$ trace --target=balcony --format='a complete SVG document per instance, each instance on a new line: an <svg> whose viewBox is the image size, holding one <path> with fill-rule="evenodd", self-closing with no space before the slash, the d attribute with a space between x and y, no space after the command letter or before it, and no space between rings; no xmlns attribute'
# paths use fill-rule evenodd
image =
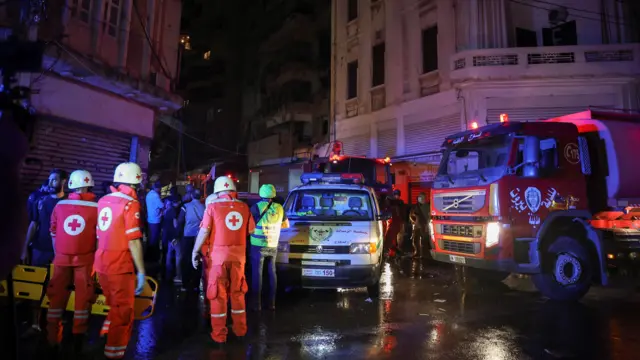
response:
<svg viewBox="0 0 640 360"><path fill-rule="evenodd" d="M314 113L314 105L309 103L299 102L292 102L282 106L281 108L265 117L267 129L269 128L290 122L303 122L310 123L313 121Z"/></svg>
<svg viewBox="0 0 640 360"><path fill-rule="evenodd" d="M498 80L522 78L577 77L610 76L635 76L640 75L640 44L630 44L540 47L528 48L511 48L472 50L455 54L451 59L451 81L456 82L475 80Z"/></svg>

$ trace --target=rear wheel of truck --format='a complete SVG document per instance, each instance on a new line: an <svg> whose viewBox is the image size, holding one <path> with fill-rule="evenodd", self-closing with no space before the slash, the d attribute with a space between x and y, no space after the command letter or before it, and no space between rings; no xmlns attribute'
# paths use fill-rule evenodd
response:
<svg viewBox="0 0 640 360"><path fill-rule="evenodd" d="M591 286L593 273L593 268L594 264L591 260L588 249L583 243L569 236L560 236L551 244L545 252L541 254L542 258L542 266L541 273L533 275L532 280L537 289L545 296L552 300L563 301L575 301L579 300L587 293Z"/></svg>

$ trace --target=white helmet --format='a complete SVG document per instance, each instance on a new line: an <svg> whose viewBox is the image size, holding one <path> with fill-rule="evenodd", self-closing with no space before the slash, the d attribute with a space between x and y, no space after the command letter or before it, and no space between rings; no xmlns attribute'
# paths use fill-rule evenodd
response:
<svg viewBox="0 0 640 360"><path fill-rule="evenodd" d="M213 202L214 201L218 199L218 194L215 193L208 196L205 201L205 206L207 206Z"/></svg>
<svg viewBox="0 0 640 360"><path fill-rule="evenodd" d="M117 166L114 173L114 183L133 184L133 185L140 184L142 180L142 173L141 169L138 164L130 162L125 162Z"/></svg>
<svg viewBox="0 0 640 360"><path fill-rule="evenodd" d="M236 191L236 188L234 183L232 179L227 176L221 176L216 179L214 185L214 193L218 193L224 191Z"/></svg>
<svg viewBox="0 0 640 360"><path fill-rule="evenodd" d="M74 170L70 175L68 185L69 189L76 189L86 187L94 187L94 181L92 177L91 173L85 170Z"/></svg>

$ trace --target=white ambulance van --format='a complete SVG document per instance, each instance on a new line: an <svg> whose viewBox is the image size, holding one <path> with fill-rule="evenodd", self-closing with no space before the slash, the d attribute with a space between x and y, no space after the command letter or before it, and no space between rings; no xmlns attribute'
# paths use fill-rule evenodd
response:
<svg viewBox="0 0 640 360"><path fill-rule="evenodd" d="M285 202L284 209L290 223L290 228L282 230L278 249L277 266L279 281L292 285L298 285L304 288L349 288L366 287L371 296L378 296L383 256L383 221L389 218L387 214L382 214L373 189L363 185L364 177L360 174L342 174L308 173L301 176L302 184L291 191Z"/></svg>

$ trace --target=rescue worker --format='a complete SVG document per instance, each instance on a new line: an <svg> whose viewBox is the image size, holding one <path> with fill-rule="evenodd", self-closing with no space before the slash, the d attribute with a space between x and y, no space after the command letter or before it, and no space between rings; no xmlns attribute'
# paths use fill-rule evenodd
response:
<svg viewBox="0 0 640 360"><path fill-rule="evenodd" d="M50 301L47 317L47 330L49 344L57 348L62 340L62 332L61 321L69 299L71 283L75 285L75 307L73 323L73 329L75 348L79 351L84 339L84 335L88 328L90 309L95 297L94 286L92 275L96 244L97 209L96 196L89 189L94 186L94 181L90 173L85 170L75 170L69 177L68 188L74 192L68 195L68 199L59 201L52 212L50 228L55 254L53 275L48 285L47 294Z"/></svg>
<svg viewBox="0 0 640 360"><path fill-rule="evenodd" d="M226 325L227 313L227 305L230 297L234 334L239 338L243 338L246 334L247 330L245 300L247 289L244 270L246 261L246 240L248 235L254 231L255 223L250 213L248 205L238 199L234 181L225 175L216 179L214 186L214 192L219 196L206 209L192 254L192 265L197 269L199 265L200 253L203 244L210 236L210 254L211 268L209 274L207 290L207 297L210 301L211 337L215 346L219 347L226 342L228 330Z"/></svg>
<svg viewBox="0 0 640 360"><path fill-rule="evenodd" d="M210 240L207 236L200 250L201 255L202 253L201 262L201 274L202 286L206 295L209 273L211 267L210 250ZM204 301L204 310L203 315L209 327L211 325L210 314L210 307L209 301ZM218 199L218 194L213 193L207 197L205 201L205 210L213 201ZM182 258L187 258L186 251ZM194 248L195 246L195 240L194 242Z"/></svg>
<svg viewBox="0 0 640 360"><path fill-rule="evenodd" d="M276 195L276 190L273 184L263 184L259 190L259 196L263 199L251 207L251 213L256 223L256 228L254 233L250 235L251 248L250 252L251 264L251 281L252 309L256 311L260 311L262 302L261 300L264 263L267 262L267 266L269 279L269 309L275 310L275 305L277 285L277 281L275 261L277 254L277 249L281 228L289 228L289 222L282 206L275 201Z"/></svg>
<svg viewBox="0 0 640 360"><path fill-rule="evenodd" d="M388 199L389 207L392 214L391 223L387 231L385 238L390 257L395 257L396 252L402 252L402 248L405 231L405 204L401 197L401 192L397 189L393 191L393 197Z"/></svg>
<svg viewBox="0 0 640 360"><path fill-rule="evenodd" d="M178 227L181 231L180 250L186 256L182 256L181 272L183 277L183 290L188 290L192 291L198 287L201 276L191 267L190 260L186 255L193 250L195 243L196 237L205 212L205 205L201 203L200 199L201 195L199 190L193 189L187 195L185 200L189 200L182 205L178 218Z"/></svg>
<svg viewBox="0 0 640 360"><path fill-rule="evenodd" d="M111 193L101 198L98 203L97 233L98 243L95 259L95 269L98 274L98 279L110 309L103 327L107 334L107 338L104 354L108 359L123 359L130 337L134 318L134 309L135 295L140 294L144 288L145 280L145 271L143 259L141 221L140 211L141 206L137 199L135 187L141 183L141 168L135 163L127 162L117 166L114 175L114 187ZM137 271L137 280L134 270L134 266Z"/></svg>
<svg viewBox="0 0 640 360"><path fill-rule="evenodd" d="M68 172L58 169L54 169L50 172L48 189L49 194L42 197L38 200L37 205L32 207L30 217L32 220L28 228L25 246L23 249L22 262L28 265L42 267L49 267L54 258L53 240L50 232L51 216L56 205L60 201L65 197L64 189L68 179ZM33 322L31 327L23 336L27 337L41 332L40 323L41 308L39 304L35 304L33 310Z"/></svg>
<svg viewBox="0 0 640 360"><path fill-rule="evenodd" d="M427 197L425 192L420 192L417 198L417 204L413 205L411 209L409 218L412 225L412 234L411 234L413 249L413 256L420 258L424 255L424 247L427 246L426 250L429 251L430 240L428 234L428 225L430 218L430 212L429 205L426 201Z"/></svg>

